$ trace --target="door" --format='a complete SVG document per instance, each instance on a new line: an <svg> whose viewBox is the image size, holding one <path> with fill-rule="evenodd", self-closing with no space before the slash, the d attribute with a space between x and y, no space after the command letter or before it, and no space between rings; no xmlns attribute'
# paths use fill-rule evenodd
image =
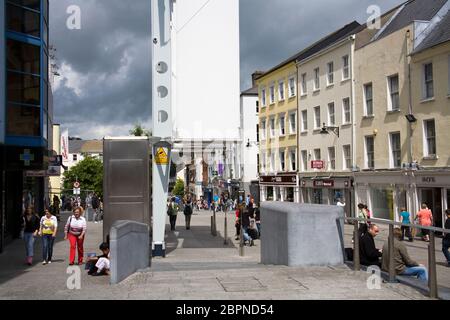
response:
<svg viewBox="0 0 450 320"><path fill-rule="evenodd" d="M432 212L433 216L433 225L437 227L442 228L443 227L442 220L443 211L442 204L442 190L439 188L435 188L431 189L422 189L421 194L421 203L425 203Z"/></svg>

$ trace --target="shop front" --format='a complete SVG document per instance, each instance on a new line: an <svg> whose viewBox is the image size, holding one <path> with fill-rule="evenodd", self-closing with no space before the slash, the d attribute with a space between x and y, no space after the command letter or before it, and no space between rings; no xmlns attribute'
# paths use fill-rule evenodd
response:
<svg viewBox="0 0 450 320"><path fill-rule="evenodd" d="M298 195L298 179L296 174L279 174L281 175L267 176L261 176L259 182L261 194L261 201L269 201L292 202L299 202Z"/></svg>
<svg viewBox="0 0 450 320"><path fill-rule="evenodd" d="M340 199L344 201L345 205L344 209L347 216L352 216L353 200L353 179L350 177L304 177L300 179L301 192L301 197L300 201L303 203L330 205L336 205Z"/></svg>

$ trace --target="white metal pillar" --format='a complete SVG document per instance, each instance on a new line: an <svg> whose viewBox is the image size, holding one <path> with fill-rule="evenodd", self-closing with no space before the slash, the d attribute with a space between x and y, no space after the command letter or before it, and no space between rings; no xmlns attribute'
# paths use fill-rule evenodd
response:
<svg viewBox="0 0 450 320"><path fill-rule="evenodd" d="M152 176L153 188L152 207L153 219L152 242L152 256L165 256L165 240L166 206L170 173L172 134L171 91L172 87L171 84L172 72L171 23L173 7L172 0L151 0L152 20L152 107L153 129L153 153Z"/></svg>

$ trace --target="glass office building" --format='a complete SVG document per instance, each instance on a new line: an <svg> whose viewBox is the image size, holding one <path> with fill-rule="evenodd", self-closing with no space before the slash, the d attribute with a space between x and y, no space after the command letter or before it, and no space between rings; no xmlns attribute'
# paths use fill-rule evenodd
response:
<svg viewBox="0 0 450 320"><path fill-rule="evenodd" d="M52 111L51 94L49 82L49 4L48 0L0 0L0 108L1 188L0 207L1 211L0 220L0 251L10 241L18 236L20 231L21 214L26 206L34 206L36 213L42 213L46 196L44 177L27 177L26 171L44 170L48 167L49 145L49 131L52 127Z"/></svg>

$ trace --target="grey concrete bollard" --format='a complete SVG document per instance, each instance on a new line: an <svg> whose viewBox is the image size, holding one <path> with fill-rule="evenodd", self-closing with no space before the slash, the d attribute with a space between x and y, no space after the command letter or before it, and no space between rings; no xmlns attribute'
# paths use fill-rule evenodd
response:
<svg viewBox="0 0 450 320"><path fill-rule="evenodd" d="M261 235L261 263L265 264L293 266L319 266L340 265L344 263L343 244L343 237L344 223L341 219L341 228L337 227L337 219L345 217L343 207L334 206L276 202L266 202L261 204L261 223L265 229Z"/></svg>
<svg viewBox="0 0 450 320"><path fill-rule="evenodd" d="M149 227L145 224L132 221L127 221L121 220L115 222L111 228L110 233L110 258L111 284L116 284L120 282L137 271L150 267L150 255L151 257L150 247Z"/></svg>

